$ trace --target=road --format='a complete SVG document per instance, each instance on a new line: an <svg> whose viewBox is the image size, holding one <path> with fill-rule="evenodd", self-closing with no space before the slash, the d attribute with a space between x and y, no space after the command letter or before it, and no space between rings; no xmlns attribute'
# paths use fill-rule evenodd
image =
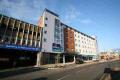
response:
<svg viewBox="0 0 120 80"><path fill-rule="evenodd" d="M49 69L37 71L23 74L12 76L11 76L4 78L0 79L1 80L98 80L104 72L104 69L107 67L111 67L120 66L120 61L114 61L110 62L106 62L94 64L84 66L80 67L73 68L69 69L71 68L67 69L68 68L61 69L57 69L51 70Z"/></svg>

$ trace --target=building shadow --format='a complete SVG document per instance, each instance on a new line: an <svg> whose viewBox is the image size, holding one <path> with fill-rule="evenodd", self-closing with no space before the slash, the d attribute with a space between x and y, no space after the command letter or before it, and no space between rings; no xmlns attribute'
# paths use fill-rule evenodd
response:
<svg viewBox="0 0 120 80"><path fill-rule="evenodd" d="M120 71L117 71L111 70L110 77L111 75L111 80L120 80Z"/></svg>
<svg viewBox="0 0 120 80"><path fill-rule="evenodd" d="M109 68L105 68L104 73L106 73L110 75L111 80L120 80L120 70L116 70Z"/></svg>
<svg viewBox="0 0 120 80"><path fill-rule="evenodd" d="M39 70L44 70L45 68L32 67L28 68L27 66L26 68L20 69L11 70L7 71L0 72L0 79L3 78L4 78L17 75L24 74L32 72L41 71Z"/></svg>
<svg viewBox="0 0 120 80"><path fill-rule="evenodd" d="M34 80L47 80L47 78L45 77L39 77L41 78L31 79Z"/></svg>

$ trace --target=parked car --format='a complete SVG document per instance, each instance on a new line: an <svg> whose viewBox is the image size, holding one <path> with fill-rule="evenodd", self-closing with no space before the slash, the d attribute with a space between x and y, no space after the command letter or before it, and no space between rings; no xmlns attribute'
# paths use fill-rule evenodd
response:
<svg viewBox="0 0 120 80"><path fill-rule="evenodd" d="M99 59L91 59L95 62L99 62Z"/></svg>
<svg viewBox="0 0 120 80"><path fill-rule="evenodd" d="M78 64L83 64L84 63L83 59L77 58L76 59L75 63Z"/></svg>

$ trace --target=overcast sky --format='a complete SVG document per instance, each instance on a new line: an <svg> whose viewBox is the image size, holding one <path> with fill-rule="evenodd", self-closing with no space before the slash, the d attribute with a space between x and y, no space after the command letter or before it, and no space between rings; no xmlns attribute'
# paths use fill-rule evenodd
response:
<svg viewBox="0 0 120 80"><path fill-rule="evenodd" d="M56 13L60 16L61 21L70 26L75 28L76 29L80 30L80 31L90 35L96 35L98 39L98 42L99 50L102 51L115 48L120 48L120 0L0 0L0 13L28 22L36 25L45 7Z"/></svg>

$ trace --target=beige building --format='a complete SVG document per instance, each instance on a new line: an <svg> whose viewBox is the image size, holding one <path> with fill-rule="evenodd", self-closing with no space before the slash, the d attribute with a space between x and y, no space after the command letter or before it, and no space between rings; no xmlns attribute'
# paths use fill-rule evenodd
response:
<svg viewBox="0 0 120 80"><path fill-rule="evenodd" d="M118 53L114 52L101 52L100 57L100 59L105 60L118 59L120 58L120 55Z"/></svg>

